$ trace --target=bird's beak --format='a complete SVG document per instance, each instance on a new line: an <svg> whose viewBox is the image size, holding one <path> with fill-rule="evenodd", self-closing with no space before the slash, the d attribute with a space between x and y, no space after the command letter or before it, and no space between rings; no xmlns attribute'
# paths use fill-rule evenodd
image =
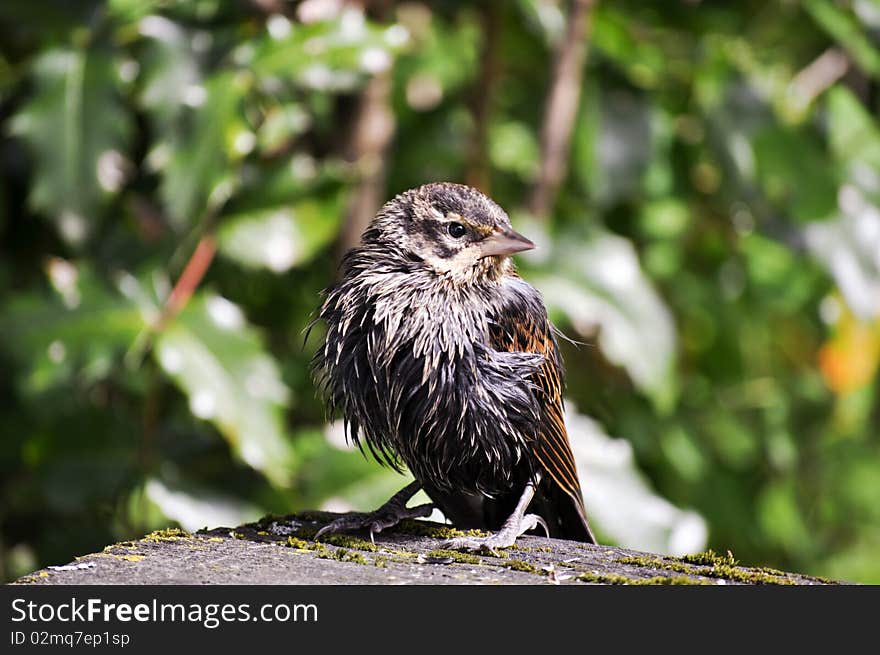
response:
<svg viewBox="0 0 880 655"><path fill-rule="evenodd" d="M530 240L524 236L508 228L496 228L494 233L481 242L481 252L483 257L494 256L505 256L535 248L535 244Z"/></svg>

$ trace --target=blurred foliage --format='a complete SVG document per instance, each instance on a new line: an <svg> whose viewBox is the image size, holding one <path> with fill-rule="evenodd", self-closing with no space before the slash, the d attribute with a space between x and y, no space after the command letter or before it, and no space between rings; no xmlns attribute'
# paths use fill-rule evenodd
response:
<svg viewBox="0 0 880 655"><path fill-rule="evenodd" d="M540 162L539 130L554 49L564 33L566 4L551 0L498 3L493 24L481 2L379 3L375 10L340 1L82 0L67 3L8 0L0 5L0 386L0 576L6 579L175 520L188 527L322 505L370 508L403 482L327 436L307 368L312 341L303 348L303 331L336 269L337 241L362 172L352 161L349 141L361 91L372 75L389 75L396 137L384 161L383 198L426 181L467 179L483 74L485 31L498 30L486 148L488 191L542 247L520 260L524 275L544 292L554 320L588 346L564 345L572 400L610 432L628 440L638 466L663 496L706 517L711 547L744 560L861 581L880 582L880 412L877 381L880 344L880 6L871 0L599 2L593 14L587 65L567 177L550 221L539 221L522 210ZM199 259L210 264L202 280L181 295L174 285Z"/></svg>

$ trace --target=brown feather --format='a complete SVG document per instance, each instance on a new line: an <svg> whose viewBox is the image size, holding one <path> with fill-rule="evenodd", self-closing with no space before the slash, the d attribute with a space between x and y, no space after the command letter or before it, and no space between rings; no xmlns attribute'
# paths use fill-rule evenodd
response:
<svg viewBox="0 0 880 655"><path fill-rule="evenodd" d="M495 317L495 324L490 336L490 346L500 351L537 353L544 357L544 362L533 377L533 382L543 397L543 410L532 448L532 452L551 483L570 498L588 533L592 536L586 517L580 482L565 426L563 397L564 385L561 360L549 320L545 318L541 324L536 324L534 318L521 313Z"/></svg>

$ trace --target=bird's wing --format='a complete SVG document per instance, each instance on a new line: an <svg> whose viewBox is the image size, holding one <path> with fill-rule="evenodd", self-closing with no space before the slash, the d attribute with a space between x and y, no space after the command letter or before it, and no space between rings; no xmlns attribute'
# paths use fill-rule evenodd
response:
<svg viewBox="0 0 880 655"><path fill-rule="evenodd" d="M490 330L490 346L499 351L538 353L544 357L544 362L532 377L543 408L533 446L533 453L546 473L559 488L574 501L576 508L586 524L586 519L579 480L564 421L563 402L562 396L564 388L562 363L554 336L542 302L538 297L537 301L510 304L494 318Z"/></svg>

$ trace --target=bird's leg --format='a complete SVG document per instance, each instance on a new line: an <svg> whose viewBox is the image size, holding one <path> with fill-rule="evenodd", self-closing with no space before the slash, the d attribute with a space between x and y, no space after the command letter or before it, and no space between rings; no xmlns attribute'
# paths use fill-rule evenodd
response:
<svg viewBox="0 0 880 655"><path fill-rule="evenodd" d="M433 504L424 504L409 509L405 504L420 490L421 485L418 481L413 481L376 510L368 513L352 512L342 516L321 528L315 535L316 542L324 534L337 532L359 530L369 528L371 541L374 541L374 534L395 525L405 518L416 518L429 516L434 508Z"/></svg>
<svg viewBox="0 0 880 655"><path fill-rule="evenodd" d="M445 541L443 545L448 548L457 549L480 550L487 549L504 548L512 546L517 538L529 530L541 525L549 537L549 529L543 518L536 514L525 514L526 510L534 496L537 484L540 483L540 474L535 479L528 482L513 512L504 523L499 531L485 537L457 537Z"/></svg>

